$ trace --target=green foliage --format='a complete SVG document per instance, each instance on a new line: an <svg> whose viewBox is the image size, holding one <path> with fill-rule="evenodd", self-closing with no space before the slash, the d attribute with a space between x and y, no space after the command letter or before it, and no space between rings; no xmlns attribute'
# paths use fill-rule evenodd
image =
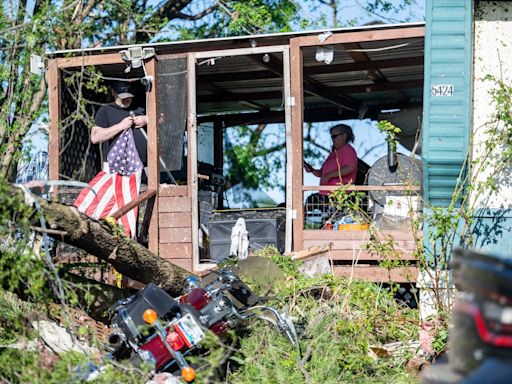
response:
<svg viewBox="0 0 512 384"><path fill-rule="evenodd" d="M405 364L414 353L414 349L404 348L403 352L387 357L378 358L371 353L371 349L390 342L409 342L417 339L418 325L417 312L399 304L393 299L392 292L372 283L352 281L329 274L308 278L297 271L301 264L279 254L275 248L267 247L258 251L254 258L261 267L255 271L260 275L266 275L271 268L260 261L262 257L274 260L285 274L279 284L275 283L276 290L273 299L266 298L265 304L285 309L293 317L299 336L300 350L292 345L270 324L261 320L254 320L220 340L215 335L209 335L205 347L209 352L193 359L196 365L199 382L261 383L344 383L352 382L409 383L417 380L405 372Z"/></svg>
<svg viewBox="0 0 512 384"><path fill-rule="evenodd" d="M345 212L351 215L355 219L359 222L364 223L368 223L371 221L362 208L365 197L364 193L360 191L352 191L350 185L340 185L338 189L329 195L329 202L340 210Z"/></svg>
<svg viewBox="0 0 512 384"><path fill-rule="evenodd" d="M3 370L0 374L1 379L8 382L25 383L61 383L82 382L80 374L80 366L83 372L86 372L89 361L96 362L94 358L71 352L62 354L58 358L54 355L43 352L35 351L26 351L14 349L5 349L0 352L0 366ZM129 366L114 365L106 363L104 371L93 382L99 384L124 383L136 384L147 381L148 377L147 373L143 371L134 369ZM16 364L12 363L14 360Z"/></svg>
<svg viewBox="0 0 512 384"><path fill-rule="evenodd" d="M393 124L386 120L380 120L382 121L378 121L376 125L379 130L387 135L386 140L390 146L391 150L396 150L398 142L398 138L397 135L401 134L401 129L397 127Z"/></svg>
<svg viewBox="0 0 512 384"><path fill-rule="evenodd" d="M21 302L17 296L8 291L0 290L0 344L5 345L16 342L20 336L26 336L26 319L34 313L40 311L35 305Z"/></svg>
<svg viewBox="0 0 512 384"><path fill-rule="evenodd" d="M46 282L48 275L45 264L41 258L34 254L30 243L33 239L30 230L30 217L35 213L20 199L19 195L11 195L7 190L7 185L4 181L0 181L0 278L1 286L12 291L18 291L34 299L40 299L48 294Z"/></svg>
<svg viewBox="0 0 512 384"><path fill-rule="evenodd" d="M256 34L264 32L290 32L290 23L295 14L295 6L291 1L275 0L268 1L260 0L249 0L244 2L236 1L229 2L232 8L231 23L227 26L232 30L234 34Z"/></svg>
<svg viewBox="0 0 512 384"><path fill-rule="evenodd" d="M432 342L432 346L435 352L439 354L447 350L448 336L449 332L448 331L448 327L443 327L438 330L435 334Z"/></svg>
<svg viewBox="0 0 512 384"><path fill-rule="evenodd" d="M266 130L267 125L251 126L247 126L239 126L230 131L231 140L226 147L224 153L225 170L227 174L227 178L232 186L241 182L245 188L273 187L282 187L279 179L271 176L278 173L284 166L285 143L271 136ZM278 130L283 128L281 125Z"/></svg>
<svg viewBox="0 0 512 384"><path fill-rule="evenodd" d="M313 278L301 277L289 280L289 284L278 297L283 298L287 297L291 313L295 317L300 333L301 355L297 349L291 347L282 336L269 336L269 332L276 333L274 329L261 331L268 326L257 322L251 325L251 333L242 339L239 353L232 360L234 365L239 367L227 378L229 383L302 383L383 382L390 383L415 380L404 371L403 364L413 352L401 356L375 360L369 353L370 346L382 344L393 341L417 339L417 320L415 311L397 305L390 293L371 283L353 282L327 275Z"/></svg>
<svg viewBox="0 0 512 384"><path fill-rule="evenodd" d="M397 3L396 1L394 2L383 0L374 0L368 2L366 6L367 11L373 13L381 12L386 13L395 13L402 10L406 9L408 6L412 5L413 1L411 0L402 0Z"/></svg>

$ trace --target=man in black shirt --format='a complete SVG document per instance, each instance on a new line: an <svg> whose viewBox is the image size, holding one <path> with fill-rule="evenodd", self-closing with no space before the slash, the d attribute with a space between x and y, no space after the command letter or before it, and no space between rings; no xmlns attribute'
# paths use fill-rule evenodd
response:
<svg viewBox="0 0 512 384"><path fill-rule="evenodd" d="M147 117L143 108L138 108L132 107L132 103L134 96L131 90L130 83L123 81L117 81L112 84L111 92L114 98L114 102L101 106L95 117L95 121L96 125L92 128L91 135L91 143L96 144L108 141L110 149L119 135L127 129L134 128L133 133L135 144L141 160L144 166L147 166L147 140L142 131L147 124Z"/></svg>

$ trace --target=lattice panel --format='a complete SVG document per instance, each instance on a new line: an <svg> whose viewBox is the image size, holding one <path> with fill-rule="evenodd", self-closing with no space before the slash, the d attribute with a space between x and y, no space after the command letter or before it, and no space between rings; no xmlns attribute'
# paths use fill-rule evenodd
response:
<svg viewBox="0 0 512 384"><path fill-rule="evenodd" d="M90 130L94 116L99 105L88 102L86 104L85 110L78 113L77 104L77 98L79 94L77 87L64 81L61 85L61 93L63 96L61 100L60 139L61 156L60 169L60 178L76 180L87 182L91 180L100 169L101 165L100 151L99 146L93 145L90 141ZM99 95L82 88L82 97L86 100L93 100L96 102L104 102L105 95Z"/></svg>

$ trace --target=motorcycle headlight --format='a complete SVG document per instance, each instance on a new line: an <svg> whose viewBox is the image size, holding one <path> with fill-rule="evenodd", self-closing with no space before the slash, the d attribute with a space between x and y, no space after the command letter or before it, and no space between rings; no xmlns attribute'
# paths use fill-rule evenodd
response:
<svg viewBox="0 0 512 384"><path fill-rule="evenodd" d="M190 275L185 278L184 285L184 291L186 292L190 292L192 289L197 288L200 286L200 281L196 276Z"/></svg>
<svg viewBox="0 0 512 384"><path fill-rule="evenodd" d="M155 367L157 362L155 357L154 356L150 351L146 350L141 350L141 348L138 352L139 355L142 361L151 367Z"/></svg>

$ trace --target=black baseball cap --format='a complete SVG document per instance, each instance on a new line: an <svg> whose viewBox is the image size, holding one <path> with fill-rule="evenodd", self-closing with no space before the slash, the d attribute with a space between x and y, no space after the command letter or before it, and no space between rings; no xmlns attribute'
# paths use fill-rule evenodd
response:
<svg viewBox="0 0 512 384"><path fill-rule="evenodd" d="M114 81L112 84L112 88L116 93L119 98L123 99L131 97L134 97L134 94L132 92L130 83L125 81Z"/></svg>

